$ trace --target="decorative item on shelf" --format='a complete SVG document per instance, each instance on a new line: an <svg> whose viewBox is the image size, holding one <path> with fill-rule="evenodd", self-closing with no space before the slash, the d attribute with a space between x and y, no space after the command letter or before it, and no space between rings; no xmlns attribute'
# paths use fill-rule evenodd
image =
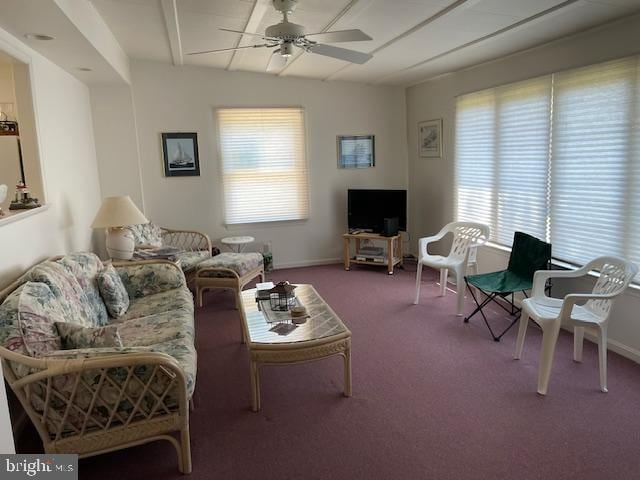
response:
<svg viewBox="0 0 640 480"><path fill-rule="evenodd" d="M37 208L41 206L41 205L38 199L30 195L29 190L27 186L23 181L19 181L16 186L15 199L10 203L9 210L25 210Z"/></svg>
<svg viewBox="0 0 640 480"><path fill-rule="evenodd" d="M296 300L294 292L296 286L292 285L288 282L284 281L285 282L280 282L273 288L269 292L270 308L275 311L288 311L291 307L296 305Z"/></svg>
<svg viewBox="0 0 640 480"><path fill-rule="evenodd" d="M0 135L11 136L19 136L18 123L13 121L0 120Z"/></svg>
<svg viewBox="0 0 640 480"><path fill-rule="evenodd" d="M133 255L135 247L135 242L127 229L123 228L130 225L145 224L150 222L137 207L128 195L126 196L117 196L105 198L91 226L93 228L106 228L106 246L107 252L112 259L123 260L130 260Z"/></svg>
<svg viewBox="0 0 640 480"><path fill-rule="evenodd" d="M7 185L1 183L0 188L0 217L4 216L5 214L1 206L2 204L5 200L7 196L8 189Z"/></svg>
<svg viewBox="0 0 640 480"><path fill-rule="evenodd" d="M420 122L418 125L419 132L419 153L420 157L442 158L442 119L436 119L434 120Z"/></svg>
<svg viewBox="0 0 640 480"><path fill-rule="evenodd" d="M18 123L12 120L9 120L7 115L6 110L7 105L11 105L12 110L12 104L0 104L0 135L7 136L18 136L19 132Z"/></svg>
<svg viewBox="0 0 640 480"><path fill-rule="evenodd" d="M190 133L177 132L173 133L161 133L164 164L165 177L180 176L200 176L199 159L197 137L197 133Z"/></svg>
<svg viewBox="0 0 640 480"><path fill-rule="evenodd" d="M346 169L357 168L366 168L375 166L375 135L353 135L351 136L337 136L338 162L338 167Z"/></svg>

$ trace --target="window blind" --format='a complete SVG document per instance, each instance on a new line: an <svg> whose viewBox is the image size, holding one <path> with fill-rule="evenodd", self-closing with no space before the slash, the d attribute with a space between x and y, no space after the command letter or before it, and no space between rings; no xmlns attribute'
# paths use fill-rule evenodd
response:
<svg viewBox="0 0 640 480"><path fill-rule="evenodd" d="M601 255L618 255L640 264L640 106L640 56L634 56L470 94L458 98L456 120L456 159L457 219L484 222L492 227L492 241L510 247L514 230L520 230L552 243L555 258L579 265Z"/></svg>
<svg viewBox="0 0 640 480"><path fill-rule="evenodd" d="M504 245L511 245L515 231L523 231L543 239L547 237L549 143L551 104L551 76L546 76L459 97L457 104L456 157L457 219L469 221L480 221L491 226L491 240Z"/></svg>
<svg viewBox="0 0 640 480"><path fill-rule="evenodd" d="M307 165L306 158L304 112L303 108L223 108L217 110L218 135L222 167L222 177L224 193L226 224L234 224L294 220L307 219L309 210Z"/></svg>
<svg viewBox="0 0 640 480"><path fill-rule="evenodd" d="M582 264L597 256L608 254L630 257L640 261L637 244L640 240L638 228L638 210L632 206L640 190L638 179L638 60L634 57L556 74L554 80L554 104L551 184L552 194L550 217L552 242L555 256L574 263Z"/></svg>

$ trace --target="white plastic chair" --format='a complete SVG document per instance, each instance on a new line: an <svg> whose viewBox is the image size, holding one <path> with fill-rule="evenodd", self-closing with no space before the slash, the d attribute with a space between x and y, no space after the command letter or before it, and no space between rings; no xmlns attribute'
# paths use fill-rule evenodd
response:
<svg viewBox="0 0 640 480"><path fill-rule="evenodd" d="M444 296L446 292L448 271L452 270L456 276L457 294L457 315L462 315L464 304L464 282L470 250L484 244L489 238L490 230L489 226L480 223L466 222L453 222L448 224L436 235L419 239L419 255L416 279L416 294L414 304L419 304L422 269L425 266L440 270L440 296ZM450 232L454 236L449 256L431 255L427 250L429 244L440 240Z"/></svg>
<svg viewBox="0 0 640 480"><path fill-rule="evenodd" d="M602 391L607 393L607 328L614 299L623 293L638 271L638 266L620 258L604 256L593 260L583 267L573 271L539 271L535 273L531 298L523 300L522 309L514 359L521 359L529 317L542 328L543 335L538 376L538 393L546 396L555 348L561 324L574 326L574 360L578 362L582 360L583 341L585 328L589 328L597 335L598 341L600 385ZM586 275L594 269L601 273L591 294L568 294L562 299L552 298L545 295L545 286L548 278L576 278Z"/></svg>

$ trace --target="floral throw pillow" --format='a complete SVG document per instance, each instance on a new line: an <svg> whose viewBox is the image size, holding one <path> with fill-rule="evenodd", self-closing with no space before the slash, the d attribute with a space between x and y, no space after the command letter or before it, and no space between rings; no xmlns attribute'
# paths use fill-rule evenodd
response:
<svg viewBox="0 0 640 480"><path fill-rule="evenodd" d="M129 296L120 276L112 265L108 265L98 274L97 279L99 290L109 313L112 318L118 318L125 314L129 308L130 302Z"/></svg>
<svg viewBox="0 0 640 480"><path fill-rule="evenodd" d="M122 347L122 342L116 325L110 325L102 327L83 327L82 325L66 322L56 322L55 325L61 338L63 350L67 350L87 348Z"/></svg>

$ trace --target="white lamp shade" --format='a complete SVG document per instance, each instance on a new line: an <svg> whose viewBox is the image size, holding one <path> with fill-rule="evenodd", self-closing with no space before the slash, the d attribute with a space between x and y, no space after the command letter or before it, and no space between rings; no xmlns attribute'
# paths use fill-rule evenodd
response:
<svg viewBox="0 0 640 480"><path fill-rule="evenodd" d="M92 228L100 228L121 227L130 225L143 224L150 222L137 207L129 196L115 196L105 198L100 209L97 214L92 224Z"/></svg>

